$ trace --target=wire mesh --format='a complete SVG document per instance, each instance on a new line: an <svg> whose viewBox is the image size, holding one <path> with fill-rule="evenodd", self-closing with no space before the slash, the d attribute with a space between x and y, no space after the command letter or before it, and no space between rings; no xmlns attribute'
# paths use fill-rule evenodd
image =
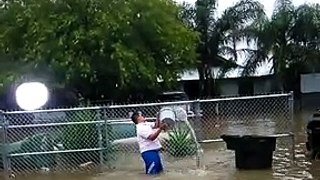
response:
<svg viewBox="0 0 320 180"><path fill-rule="evenodd" d="M98 167L110 158L107 154L111 147L110 142L106 141L107 127L105 122L101 117L101 111L84 109L80 111L50 112L43 111L39 112L7 113L5 117L8 123L6 145L8 152L9 163L10 171L14 174L27 174L41 172L75 172L81 170L94 169L94 167Z"/></svg>
<svg viewBox="0 0 320 180"><path fill-rule="evenodd" d="M155 122L157 113L164 107L181 108L188 112L189 118L194 118L195 116L192 110L192 102L175 102L173 103L165 103L143 104L130 105L110 106L107 110L107 115L106 119L111 126L112 136L110 137L116 146L118 151L118 160L114 167L119 170L124 169L130 169L143 168L143 163L136 138L136 129L135 125L130 118L130 114L139 110L150 124ZM183 164L188 164L189 168L196 167L194 161L196 154L195 147L196 149L196 143L190 136L189 129L183 123L179 123L176 127L169 132L164 132L160 134L159 138L163 147L162 152L163 157L165 160L166 167L179 167L185 170L186 166L180 166ZM191 163L181 163L189 160ZM137 164L141 164L133 167L132 164Z"/></svg>
<svg viewBox="0 0 320 180"><path fill-rule="evenodd" d="M227 98L219 100L212 100L200 101L200 105L202 110L201 127L203 133L202 135L202 139L214 139L219 138L222 134L226 134L249 135L247 134L269 135L285 133L291 132L291 119L288 96L278 96L272 97L262 96L262 97L247 99L249 98L235 98L231 100Z"/></svg>
<svg viewBox="0 0 320 180"><path fill-rule="evenodd" d="M34 111L3 112L2 121L3 167L9 171L5 175L9 172L15 174L26 174L44 172L75 172L92 170L103 171L112 169L121 170L140 170L144 169L136 137L136 127L129 117L132 112L140 111L151 124L155 122L157 113L164 107L182 107L187 113L190 126L183 122L177 123L174 128L160 134L159 138L163 146L162 153L166 168L183 171L187 169L195 169L199 167L199 159L203 152L212 151L212 146L209 150L203 146L199 146L198 142L203 142L207 140L218 140L224 134L248 135L252 134L265 135L292 133L292 119L291 94L281 94L247 97L240 97L204 100L163 103L116 105L101 107L78 108ZM279 141L281 145L276 154L276 158L284 154L290 153L292 141ZM209 163L201 157L202 164ZM192 137L191 130L194 130L196 137Z"/></svg>

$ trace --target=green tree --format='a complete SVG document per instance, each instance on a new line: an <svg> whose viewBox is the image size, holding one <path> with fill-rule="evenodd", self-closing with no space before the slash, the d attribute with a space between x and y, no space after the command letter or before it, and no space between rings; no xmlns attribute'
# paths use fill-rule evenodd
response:
<svg viewBox="0 0 320 180"><path fill-rule="evenodd" d="M200 33L200 42L197 50L200 55L201 64L200 62L197 67L200 77L200 91L202 95L206 94L208 96L212 95L214 84L214 76L216 76L211 68L219 66L225 67L222 73L227 71L226 70L237 66L236 62L238 59L238 52L236 45L240 41L247 36L245 29L253 20L265 16L263 7L259 2L251 0L242 0L238 2L233 6L226 9L221 16L217 16L217 0L197 0L194 7L184 2L184 12L182 12L183 22ZM225 56L231 56L227 60Z"/></svg>
<svg viewBox="0 0 320 180"><path fill-rule="evenodd" d="M256 49L251 49L247 51L248 55L243 75L249 75L255 72L256 68L261 65L261 63L268 61L273 63L273 69L279 80L282 81L285 90L295 90L295 92L299 92L299 83L300 74L304 72L312 72L319 71L320 63L319 59L320 51L319 41L320 33L319 29L320 25L320 8L319 4L304 4L297 7L294 6L291 0L278 0L276 2L274 11L271 19L258 19L250 26L246 29L247 34L251 34L247 41L256 43Z"/></svg>
<svg viewBox="0 0 320 180"><path fill-rule="evenodd" d="M54 80L58 83L75 87L81 91L85 97L91 96L100 98L100 94L111 98L128 89L143 89L157 86L157 78L162 78L167 86L176 81L179 73L186 68L194 66L196 62L196 50L197 34L185 26L179 19L179 8L173 1L165 0L159 0L147 2L143 0L110 0L106 1L94 0L17 0L8 2L5 7L1 9L0 42L2 51L14 62L32 64L28 71L39 76L50 73Z"/></svg>

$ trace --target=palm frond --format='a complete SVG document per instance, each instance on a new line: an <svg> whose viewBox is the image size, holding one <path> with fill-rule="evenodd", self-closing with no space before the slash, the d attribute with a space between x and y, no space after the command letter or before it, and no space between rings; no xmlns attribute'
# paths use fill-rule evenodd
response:
<svg viewBox="0 0 320 180"><path fill-rule="evenodd" d="M286 14L294 12L294 8L295 10L292 0L276 0L274 7L273 13L272 15L272 19L276 19L284 17L284 14Z"/></svg>
<svg viewBox="0 0 320 180"><path fill-rule="evenodd" d="M237 64L237 66L235 66L232 62L234 61L228 61L231 63L227 63L223 66L222 66L217 75L218 78L224 78L228 72L229 72L237 68L239 68L243 69L244 67Z"/></svg>
<svg viewBox="0 0 320 180"><path fill-rule="evenodd" d="M248 76L254 74L257 68L263 64L261 63L268 61L269 57L268 56L268 51L261 50L257 49L258 50L250 49L244 49L242 50L246 51L247 56L245 60L245 64L241 75L244 76Z"/></svg>
<svg viewBox="0 0 320 180"><path fill-rule="evenodd" d="M320 10L319 6L315 5L313 5L303 4L296 9L295 14L295 21L294 25L291 30L291 35L296 42L301 42L305 44L314 42L315 40L320 38L319 27L320 29Z"/></svg>
<svg viewBox="0 0 320 180"><path fill-rule="evenodd" d="M186 26L192 29L195 29L196 25L195 18L195 14L196 10L194 6L189 3L185 2L183 2L180 6L180 11L179 16L181 17L179 17Z"/></svg>
<svg viewBox="0 0 320 180"><path fill-rule="evenodd" d="M196 8L195 15L195 20L197 27L198 32L203 33L201 34L206 34L208 33L210 28L215 20L214 19L214 15L216 11L217 5L217 1L215 0L197 0L195 4L195 10Z"/></svg>
<svg viewBox="0 0 320 180"><path fill-rule="evenodd" d="M266 16L263 5L257 1L249 0L241 0L233 6L229 8L224 11L221 17L218 21L217 26L216 28L220 29L220 32L225 32L231 29L236 29L245 25L249 22L262 16Z"/></svg>
<svg viewBox="0 0 320 180"><path fill-rule="evenodd" d="M228 55L233 54L237 52L237 50L232 47L228 46L221 46L219 49L219 54L226 55Z"/></svg>
<svg viewBox="0 0 320 180"><path fill-rule="evenodd" d="M239 31L239 37L247 42L248 45L252 43L256 43L259 41L264 41L264 39L268 39L270 42L270 30L271 30L269 26L270 22L267 16L262 16L256 19L251 23ZM269 34L268 35L268 36L265 35Z"/></svg>
<svg viewBox="0 0 320 180"><path fill-rule="evenodd" d="M280 36L284 36L292 27L294 23L294 16L295 10L294 5L293 5L291 0L277 0L275 4L275 8L271 19L271 24L273 27L273 33L277 35L278 37ZM284 41L282 40L288 41L288 39L283 38L285 37L281 37L277 39Z"/></svg>

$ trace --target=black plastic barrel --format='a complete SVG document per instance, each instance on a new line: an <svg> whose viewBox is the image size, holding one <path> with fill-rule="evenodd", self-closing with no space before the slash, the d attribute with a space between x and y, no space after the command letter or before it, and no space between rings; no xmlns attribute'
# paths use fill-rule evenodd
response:
<svg viewBox="0 0 320 180"><path fill-rule="evenodd" d="M242 136L238 135L222 135L221 137L226 143L227 149L235 151L235 158L236 168L239 169L268 169L272 167L273 157L273 153L276 148L276 137L265 136L249 135Z"/></svg>
<svg viewBox="0 0 320 180"><path fill-rule="evenodd" d="M307 127L307 136L306 149L311 152L310 155L311 155L311 159L316 159L316 157L320 155L320 113L315 113L312 118L311 121L308 122Z"/></svg>

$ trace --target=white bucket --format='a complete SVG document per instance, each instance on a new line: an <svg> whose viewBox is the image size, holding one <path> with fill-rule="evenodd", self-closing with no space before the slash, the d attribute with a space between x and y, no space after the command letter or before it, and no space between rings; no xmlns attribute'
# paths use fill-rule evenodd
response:
<svg viewBox="0 0 320 180"><path fill-rule="evenodd" d="M170 107L165 107L161 108L161 109L159 113L159 117L160 121L166 123L171 127L175 124L176 116L174 109Z"/></svg>

